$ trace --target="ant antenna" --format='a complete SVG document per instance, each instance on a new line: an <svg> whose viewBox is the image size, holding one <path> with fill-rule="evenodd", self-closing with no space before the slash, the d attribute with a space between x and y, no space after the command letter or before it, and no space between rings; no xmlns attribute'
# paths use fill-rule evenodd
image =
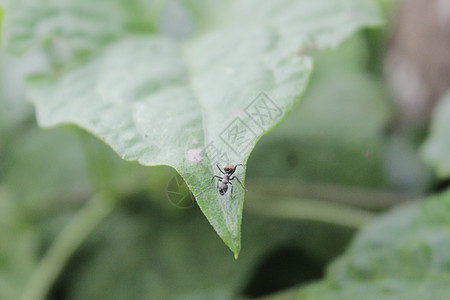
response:
<svg viewBox="0 0 450 300"><path fill-rule="evenodd" d="M213 188L217 189L217 187L215 186L212 186L205 188L203 191L195 195L195 199L196 198L200 195L208 190Z"/></svg>

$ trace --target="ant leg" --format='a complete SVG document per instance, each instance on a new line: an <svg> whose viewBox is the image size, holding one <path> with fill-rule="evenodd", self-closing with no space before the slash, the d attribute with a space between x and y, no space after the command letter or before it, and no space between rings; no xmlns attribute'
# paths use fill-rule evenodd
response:
<svg viewBox="0 0 450 300"><path fill-rule="evenodd" d="M235 178L240 184L245 191L248 191L244 186L241 181L240 181L238 177L234 176L233 175L233 180Z"/></svg>
<svg viewBox="0 0 450 300"><path fill-rule="evenodd" d="M219 167L218 162L216 165L220 172L225 175L225 172Z"/></svg>
<svg viewBox="0 0 450 300"><path fill-rule="evenodd" d="M222 182L222 179L218 179L216 183L217 194L218 192L219 194L219 182Z"/></svg>
<svg viewBox="0 0 450 300"><path fill-rule="evenodd" d="M231 184L231 189L230 194L232 199L233 193L233 187L234 187L232 183L233 182L229 182L230 186Z"/></svg>
<svg viewBox="0 0 450 300"><path fill-rule="evenodd" d="M217 188L219 187L211 186L209 187L208 187L201 192L194 196L196 197L196 198L203 193L208 190L212 188L218 189Z"/></svg>
<svg viewBox="0 0 450 300"><path fill-rule="evenodd" d="M211 178L210 182L211 182L215 179L213 178L218 178L220 180L224 178L216 175L215 175Z"/></svg>

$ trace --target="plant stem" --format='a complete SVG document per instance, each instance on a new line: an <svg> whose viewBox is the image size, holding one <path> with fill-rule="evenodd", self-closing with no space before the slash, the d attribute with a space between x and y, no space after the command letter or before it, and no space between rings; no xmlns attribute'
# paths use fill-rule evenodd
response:
<svg viewBox="0 0 450 300"><path fill-rule="evenodd" d="M76 250L103 219L110 214L115 206L116 201L110 194L99 194L94 197L80 209L58 236L32 274L29 282L25 289L22 300L43 300L54 282L64 267L67 262Z"/></svg>
<svg viewBox="0 0 450 300"><path fill-rule="evenodd" d="M247 188L252 191L258 191L263 194L278 195L282 192L282 196L298 198L317 199L327 200L334 202L370 210L384 210L396 205L416 199L418 195L411 195L398 193L376 189L361 188L327 183L300 182L297 180L282 180L278 179L264 180L260 180L247 181Z"/></svg>
<svg viewBox="0 0 450 300"><path fill-rule="evenodd" d="M285 197L281 196L277 197L269 197L259 194L250 196L250 192L245 202L246 208L259 214L271 217L284 219L305 220L309 220L329 223L357 229L374 218L376 214L371 212L346 205L322 200L316 200L303 198Z"/></svg>

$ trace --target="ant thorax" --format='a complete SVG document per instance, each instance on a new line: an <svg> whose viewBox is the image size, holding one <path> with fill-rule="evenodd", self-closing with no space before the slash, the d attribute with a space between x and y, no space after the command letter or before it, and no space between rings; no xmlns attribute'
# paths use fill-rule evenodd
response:
<svg viewBox="0 0 450 300"><path fill-rule="evenodd" d="M217 163L216 165L218 169L223 175L223 177L217 175L213 175L211 181L217 178L216 186L211 186L206 188L201 192L194 196L197 197L201 194L210 189L214 189L218 190L220 195L224 195L227 191L230 186L231 192L231 198L233 193L233 182L234 178L241 186L246 192L247 190L237 176L232 176L236 170L237 166L244 166L244 164L239 164L235 165L230 163L223 165L223 171Z"/></svg>

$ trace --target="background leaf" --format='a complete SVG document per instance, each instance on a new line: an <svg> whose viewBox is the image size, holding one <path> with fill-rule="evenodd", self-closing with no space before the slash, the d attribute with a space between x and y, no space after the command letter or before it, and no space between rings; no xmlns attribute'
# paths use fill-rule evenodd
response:
<svg viewBox="0 0 450 300"><path fill-rule="evenodd" d="M7 14L3 25L4 29L3 42L9 50L18 52L26 50L33 46L48 43L56 43L61 47L71 52L84 51L92 51L120 36L124 33L126 18L120 7L121 0L80 1L30 1L26 0L12 1L2 1Z"/></svg>
<svg viewBox="0 0 450 300"><path fill-rule="evenodd" d="M440 178L447 178L450 174L450 120L448 116L450 115L450 95L448 92L435 107L431 128L431 132L424 144L422 148L422 154L425 160L434 170Z"/></svg>
<svg viewBox="0 0 450 300"><path fill-rule="evenodd" d="M448 250L450 246L450 191L439 195L431 197L422 203L417 203L398 208L379 218L361 231L343 256L329 266L325 280L301 289L297 299L438 299L445 299L450 292L450 268L450 254Z"/></svg>

